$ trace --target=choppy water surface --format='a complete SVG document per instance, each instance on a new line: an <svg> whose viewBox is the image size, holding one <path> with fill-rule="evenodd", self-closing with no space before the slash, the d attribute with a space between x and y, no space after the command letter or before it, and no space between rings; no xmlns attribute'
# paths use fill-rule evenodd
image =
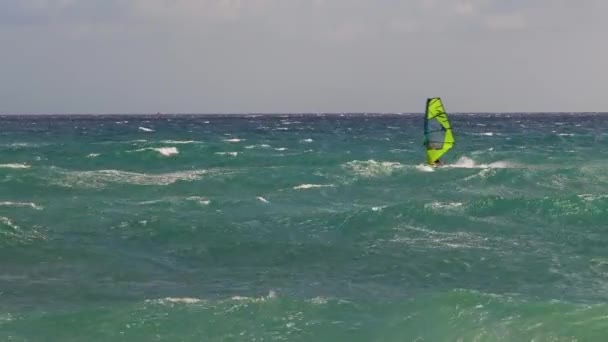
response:
<svg viewBox="0 0 608 342"><path fill-rule="evenodd" d="M454 114L452 120L458 145L443 159L447 166L436 170L423 165L421 115L84 116L0 117L0 340L23 341L204 341L348 341L603 341L608 328L608 115L596 114Z"/></svg>

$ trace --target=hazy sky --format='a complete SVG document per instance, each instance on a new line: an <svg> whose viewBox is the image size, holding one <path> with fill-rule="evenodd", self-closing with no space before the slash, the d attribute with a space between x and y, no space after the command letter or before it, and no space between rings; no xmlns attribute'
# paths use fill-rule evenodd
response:
<svg viewBox="0 0 608 342"><path fill-rule="evenodd" d="M223 112L421 112L428 96L441 96L451 112L504 111L608 111L608 1L604 0L0 0L0 113L68 113Z"/></svg>

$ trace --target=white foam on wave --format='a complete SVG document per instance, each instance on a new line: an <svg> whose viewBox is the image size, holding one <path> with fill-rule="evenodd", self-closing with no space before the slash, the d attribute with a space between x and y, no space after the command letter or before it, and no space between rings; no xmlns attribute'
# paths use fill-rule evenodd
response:
<svg viewBox="0 0 608 342"><path fill-rule="evenodd" d="M142 127L141 126L137 128L140 129L138 130L145 132L154 132L155 130L150 128Z"/></svg>
<svg viewBox="0 0 608 342"><path fill-rule="evenodd" d="M11 143L4 145L5 144L1 145L4 146L14 148L22 148L39 147L40 145L40 144L28 142L14 142L16 143Z"/></svg>
<svg viewBox="0 0 608 342"><path fill-rule="evenodd" d="M229 138L231 139L225 139L222 141L227 142L234 143L243 141L246 139L233 138Z"/></svg>
<svg viewBox="0 0 608 342"><path fill-rule="evenodd" d="M210 204L210 200L208 198L199 196L191 196L187 198L185 198L189 201L193 201L205 206Z"/></svg>
<svg viewBox="0 0 608 342"><path fill-rule="evenodd" d="M0 206L15 207L29 207L36 210L42 210L43 208L34 203L30 202L19 202L3 201L5 202L0 202Z"/></svg>
<svg viewBox="0 0 608 342"><path fill-rule="evenodd" d="M152 148L159 153L164 156L170 156L175 155L179 153L178 149L175 147L161 147L159 148Z"/></svg>
<svg viewBox="0 0 608 342"><path fill-rule="evenodd" d="M247 149L261 148L266 149L271 148L271 146L267 144L257 144L255 145L249 145L244 147Z"/></svg>
<svg viewBox="0 0 608 342"><path fill-rule="evenodd" d="M284 147L279 147L281 148L275 148L275 150L280 151L284 151L288 149Z"/></svg>
<svg viewBox="0 0 608 342"><path fill-rule="evenodd" d="M274 299L278 297L277 296L276 291L270 290L267 296L257 297L237 296L235 296L231 297L231 300L236 301L257 302L263 302L270 299Z"/></svg>
<svg viewBox="0 0 608 342"><path fill-rule="evenodd" d="M86 156L89 158L94 158L99 156L101 154L97 153L91 153Z"/></svg>
<svg viewBox="0 0 608 342"><path fill-rule="evenodd" d="M27 227L24 229L9 218L8 217L0 216L0 237L6 236L12 239L16 239L25 242L29 242L38 239L46 240L47 238L42 234L35 229L31 227ZM1 290L0 293L1 296Z"/></svg>
<svg viewBox="0 0 608 342"><path fill-rule="evenodd" d="M268 200L261 196L257 196L256 198L260 201L264 203L271 203Z"/></svg>
<svg viewBox="0 0 608 342"><path fill-rule="evenodd" d="M324 297L317 296L307 301L313 304L320 305L326 304L328 303L328 299Z"/></svg>
<svg viewBox="0 0 608 342"><path fill-rule="evenodd" d="M235 157L238 156L239 153L237 152L215 152L215 154L220 155L227 155Z"/></svg>
<svg viewBox="0 0 608 342"><path fill-rule="evenodd" d="M446 164L441 167L456 168L467 168L480 169L494 168L498 169L505 168L517 168L517 165L506 161L499 161L486 164L478 164L472 159L468 157L460 157L455 163L451 164Z"/></svg>
<svg viewBox="0 0 608 342"><path fill-rule="evenodd" d="M435 202L428 203L423 206L427 209L436 210L451 210L458 209L463 207L463 203L459 202L443 202L433 201Z"/></svg>
<svg viewBox="0 0 608 342"><path fill-rule="evenodd" d="M161 143L168 144L193 144L202 143L201 141L187 140L162 140Z"/></svg>
<svg viewBox="0 0 608 342"><path fill-rule="evenodd" d="M435 168L427 164L417 164L415 168L420 171L425 172L434 172L435 170Z"/></svg>
<svg viewBox="0 0 608 342"><path fill-rule="evenodd" d="M159 147L155 148L151 147L146 147L148 148L136 149L138 150L126 151L129 152L134 152L153 151L158 152L161 156L169 157L174 155L179 154L179 150L175 147Z"/></svg>
<svg viewBox="0 0 608 342"><path fill-rule="evenodd" d="M21 163L10 163L8 164L0 164L0 168L20 169L26 169L30 168L30 165L25 164Z"/></svg>
<svg viewBox="0 0 608 342"><path fill-rule="evenodd" d="M0 314L0 324L4 322L10 322L14 320L13 316L9 313L4 313L6 314ZM0 292L0 296L2 293L3 292Z"/></svg>
<svg viewBox="0 0 608 342"><path fill-rule="evenodd" d="M20 227L13 222L12 220L6 217L2 216L0 216L0 224L2 224L11 228L16 231L20 230Z"/></svg>
<svg viewBox="0 0 608 342"><path fill-rule="evenodd" d="M479 177L482 178L487 178L495 174L494 169L490 168L483 168L477 173L473 175L469 176L463 179L466 181Z"/></svg>
<svg viewBox="0 0 608 342"><path fill-rule="evenodd" d="M198 298L188 297L168 297L164 298L151 300L146 300L147 303L164 304L195 304L200 303L205 301L203 300Z"/></svg>
<svg viewBox="0 0 608 342"><path fill-rule="evenodd" d="M400 232L389 241L396 243L403 243L409 245L416 246L416 248L437 248L460 249L491 249L486 244L488 239L484 237L468 232L443 232L412 226L407 226L396 229Z"/></svg>
<svg viewBox="0 0 608 342"><path fill-rule="evenodd" d="M201 205L205 206L210 204L210 200L208 198L199 196L191 196L186 198L180 197L168 197L157 199L140 202L137 204L142 205L152 205L162 203L172 203L181 202L185 200L188 201L195 202Z"/></svg>
<svg viewBox="0 0 608 342"><path fill-rule="evenodd" d="M608 197L608 195L600 194L592 195L594 194L580 194L576 196L586 201L592 201L596 200L607 199Z"/></svg>
<svg viewBox="0 0 608 342"><path fill-rule="evenodd" d="M294 190L301 190L318 188L331 187L335 187L335 185L331 184L321 185L323 184L303 184L293 187Z"/></svg>
<svg viewBox="0 0 608 342"><path fill-rule="evenodd" d="M313 141L313 139L309 138L305 139L301 139L300 142L305 143L312 143Z"/></svg>
<svg viewBox="0 0 608 342"><path fill-rule="evenodd" d="M343 167L349 169L356 174L361 176L368 177L387 176L391 174L397 170L405 168L403 167L405 166L397 162L391 162L385 161L379 162L374 160L360 161L355 160L343 164Z"/></svg>
<svg viewBox="0 0 608 342"><path fill-rule="evenodd" d="M183 304L187 305L200 304L204 304L208 302L208 300L198 298L194 297L164 297L166 298L152 299L146 299L145 302L154 304L167 305ZM277 298L275 291L271 290L267 296L256 297L238 296L233 296L228 299L219 300L221 302L231 301L233 302L235 301L251 303L258 303Z"/></svg>
<svg viewBox="0 0 608 342"><path fill-rule="evenodd" d="M115 170L108 170L82 171L63 171L59 173L65 176L51 181L60 186L72 187L99 188L112 183L121 184L144 185L169 185L179 181L195 181L201 179L204 175L209 175L213 172L206 170L181 171L161 174L149 174Z"/></svg>
<svg viewBox="0 0 608 342"><path fill-rule="evenodd" d="M285 120L281 120L281 123L287 125L294 124L298 124L302 122L298 121L293 121Z"/></svg>

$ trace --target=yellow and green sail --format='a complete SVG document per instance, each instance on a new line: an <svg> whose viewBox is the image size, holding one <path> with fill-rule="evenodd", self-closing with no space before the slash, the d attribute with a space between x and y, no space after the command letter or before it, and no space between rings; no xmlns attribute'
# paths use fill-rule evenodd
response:
<svg viewBox="0 0 608 342"><path fill-rule="evenodd" d="M435 165L438 159L453 147L455 141L447 114L440 98L427 98L424 126L424 133L425 137L424 144L426 148L427 162L431 165Z"/></svg>

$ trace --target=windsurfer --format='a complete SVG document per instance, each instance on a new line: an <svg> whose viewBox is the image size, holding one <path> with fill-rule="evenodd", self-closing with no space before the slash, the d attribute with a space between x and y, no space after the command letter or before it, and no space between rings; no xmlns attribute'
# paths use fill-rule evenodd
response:
<svg viewBox="0 0 608 342"><path fill-rule="evenodd" d="M438 159L433 162L429 162L430 166L434 167L438 167L443 165L443 163Z"/></svg>

